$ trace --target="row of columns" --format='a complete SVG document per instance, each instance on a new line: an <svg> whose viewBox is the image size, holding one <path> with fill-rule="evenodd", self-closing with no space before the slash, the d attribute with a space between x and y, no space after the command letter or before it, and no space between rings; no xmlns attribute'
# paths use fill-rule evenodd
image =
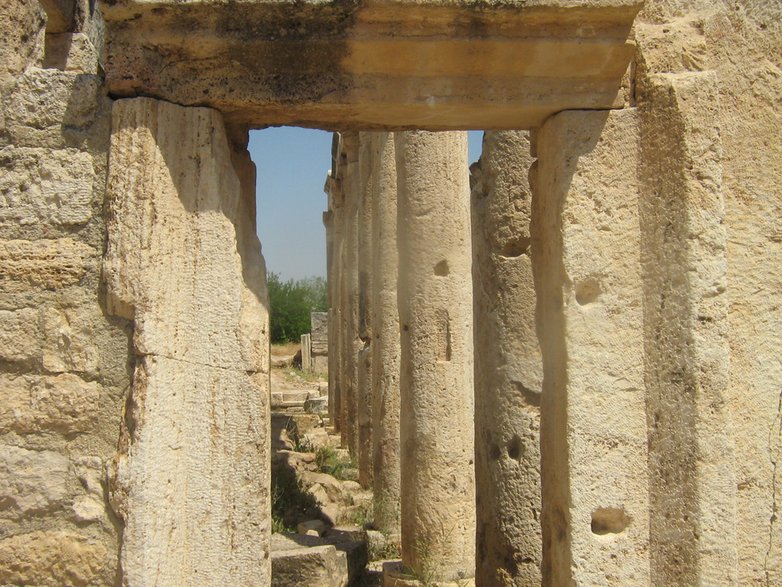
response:
<svg viewBox="0 0 782 587"><path fill-rule="evenodd" d="M333 375L331 417L358 463L360 484L374 489L374 524L382 531L401 538L403 569L388 571L388 584L415 577L422 581L473 580L475 564L475 518L472 296L469 186L466 133L345 133L339 136L332 173L327 182L329 209L326 223L331 244L329 271L332 319L330 365Z"/></svg>
<svg viewBox="0 0 782 587"><path fill-rule="evenodd" d="M726 273L716 81L712 74L696 73L650 79L653 105L616 111L566 111L551 117L533 133L487 133L480 163L469 173L465 132L343 133L335 141L327 214L330 313L330 414L361 469L361 483L375 490L375 524L386 533L401 535L402 566L387 568L386 585L712 585L735 584L739 553L736 529L738 493L728 406ZM108 188L110 217L104 273L109 311L134 322L135 374L110 490L113 507L125 524L121 554L125 584L269 584L270 527L268 457L268 329L263 262L252 225L252 169L216 112L138 98L115 103Z"/></svg>
<svg viewBox="0 0 782 587"><path fill-rule="evenodd" d="M719 184L698 178L719 176L719 133L703 122L709 79L659 81L676 90L659 98L683 124L670 149L652 153L656 110L566 111L550 117L539 130L485 133L481 160L468 170L466 132L342 133L336 141L334 163L328 182L331 304L330 355L332 419L359 465L361 484L374 490L376 527L391 535L401 534L402 566L386 568L385 585L529 585L731 584L735 573L735 484L729 459L731 443L720 407L725 384L719 366L726 348L720 327L724 270L706 251L723 256ZM700 124L709 157L697 161L689 127ZM646 159L665 160L676 174L649 174ZM719 469L703 466L700 454L725 465ZM715 212L701 213L695 202L709 202Z"/></svg>

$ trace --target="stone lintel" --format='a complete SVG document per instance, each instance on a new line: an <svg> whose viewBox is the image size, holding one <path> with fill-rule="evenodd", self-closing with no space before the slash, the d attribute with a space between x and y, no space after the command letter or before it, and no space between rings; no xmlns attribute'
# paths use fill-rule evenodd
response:
<svg viewBox="0 0 782 587"><path fill-rule="evenodd" d="M253 2L115 0L104 6L108 35L106 72L109 89L116 96L153 96L185 105L207 105L221 110L229 121L256 126L281 124L344 129L481 129L538 127L549 115L565 109L605 109L620 104L618 92L635 47L627 37L642 0L541 0L523 3L509 2L489 7L468 2L412 2L408 0L381 3Z"/></svg>

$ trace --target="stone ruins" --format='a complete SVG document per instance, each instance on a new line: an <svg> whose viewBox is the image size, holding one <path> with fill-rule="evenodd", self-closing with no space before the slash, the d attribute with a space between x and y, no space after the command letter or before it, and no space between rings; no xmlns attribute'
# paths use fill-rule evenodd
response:
<svg viewBox="0 0 782 587"><path fill-rule="evenodd" d="M263 586L271 584L269 333L264 260L255 230L255 168L246 149L249 129L291 124L335 131L327 193L329 415L358 464L360 484L373 490L376 528L401 540L401 560L385 565L385 586L781 585L782 555L778 489L782 480L782 4L774 0L301 0L2 0L0 27L0 585ZM468 168L465 129L485 130L481 160Z"/></svg>

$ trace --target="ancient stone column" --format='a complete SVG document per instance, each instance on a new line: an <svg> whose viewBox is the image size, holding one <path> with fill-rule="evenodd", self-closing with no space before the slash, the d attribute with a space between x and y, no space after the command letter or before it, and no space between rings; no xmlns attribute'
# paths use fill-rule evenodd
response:
<svg viewBox="0 0 782 587"><path fill-rule="evenodd" d="M335 425L334 411L339 402L337 358L338 351L337 336L335 331L338 327L338 262L339 240L337 233L338 218L331 192L336 188L332 187L333 182L332 169L327 177L324 188L327 198L328 208L323 214L323 222L326 230L327 252L327 290L328 304L327 319L328 353L327 358L328 380L328 413L330 424Z"/></svg>
<svg viewBox="0 0 782 587"><path fill-rule="evenodd" d="M187 108L156 100L141 98L113 103L110 167L108 181L108 248L104 265L108 311L133 321L134 384L127 399L111 497L114 509L124 522L121 558L124 584L135 587L150 585L266 585L270 584L269 417L269 335L264 263L255 231L255 174L246 152L237 155L227 137L219 112L205 108Z"/></svg>
<svg viewBox="0 0 782 587"><path fill-rule="evenodd" d="M377 529L391 536L399 536L400 512L400 469L399 436L400 398L399 394L400 338L397 302L398 254L397 245L397 181L393 133L375 133L373 143L373 164L372 247L373 267L371 288L372 292L372 381L373 397L372 414L374 523Z"/></svg>
<svg viewBox="0 0 782 587"><path fill-rule="evenodd" d="M475 399L477 546L476 581L482 585L525 586L539 585L542 544L540 524L540 397L542 386L542 363L535 325L535 297L530 246L531 193L527 174L533 161L527 131L485 132L480 161L471 167L475 336Z"/></svg>
<svg viewBox="0 0 782 587"><path fill-rule="evenodd" d="M644 369L643 290L641 263L638 168L639 124L635 109L608 111L565 111L549 118L537 134L537 172L532 174L533 197L532 248L537 304L537 320L544 370L541 417L543 576L544 585L644 585L650 583L649 546L649 486Z"/></svg>
<svg viewBox="0 0 782 587"><path fill-rule="evenodd" d="M343 285L342 294L343 319L342 358L343 363L342 374L343 379L342 432L342 444L349 449L354 458L358 456L358 397L357 393L358 379L358 354L363 345L359 335L359 312L358 237L359 233L358 218L358 206L361 193L359 167L358 133L342 133L341 148L344 154L344 171L342 184L345 210L344 225Z"/></svg>
<svg viewBox="0 0 782 587"><path fill-rule="evenodd" d="M418 131L395 135L398 186L399 312L401 331L401 500L402 562L408 574L422 583L463 581L472 584L475 570L475 519L472 296L469 197L466 132L433 133ZM386 584L399 584L391 571L386 578Z"/></svg>
<svg viewBox="0 0 782 587"><path fill-rule="evenodd" d="M737 577L739 548L747 548L737 538L737 497L757 488L743 487L736 480L737 467L728 398L730 365L729 361L726 238L722 181L722 150L717 77L713 71L652 75L644 83L645 105L640 109L643 194L641 201L642 259L644 270L644 318L650 482L650 552L652 585L714 585L751 584L747 577ZM768 585L782 581L782 569L772 563L765 577ZM782 442L775 419L772 447ZM763 499L758 497L752 507L762 507Z"/></svg>
<svg viewBox="0 0 782 587"><path fill-rule="evenodd" d="M358 206L358 330L361 346L358 353L357 406L358 432L358 459L359 483L366 488L371 487L372 471L372 368L371 364L372 354L371 294L370 285L373 270L372 263L372 208L373 194L371 141L374 133L362 132L359 136L359 176L360 188Z"/></svg>

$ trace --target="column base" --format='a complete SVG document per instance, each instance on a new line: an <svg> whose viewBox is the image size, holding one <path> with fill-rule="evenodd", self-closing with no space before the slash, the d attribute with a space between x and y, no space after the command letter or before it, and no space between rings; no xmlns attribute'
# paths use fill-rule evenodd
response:
<svg viewBox="0 0 782 587"><path fill-rule="evenodd" d="M446 581L434 581L417 578L406 572L401 561L391 561L383 563L383 587L475 587L475 577Z"/></svg>

